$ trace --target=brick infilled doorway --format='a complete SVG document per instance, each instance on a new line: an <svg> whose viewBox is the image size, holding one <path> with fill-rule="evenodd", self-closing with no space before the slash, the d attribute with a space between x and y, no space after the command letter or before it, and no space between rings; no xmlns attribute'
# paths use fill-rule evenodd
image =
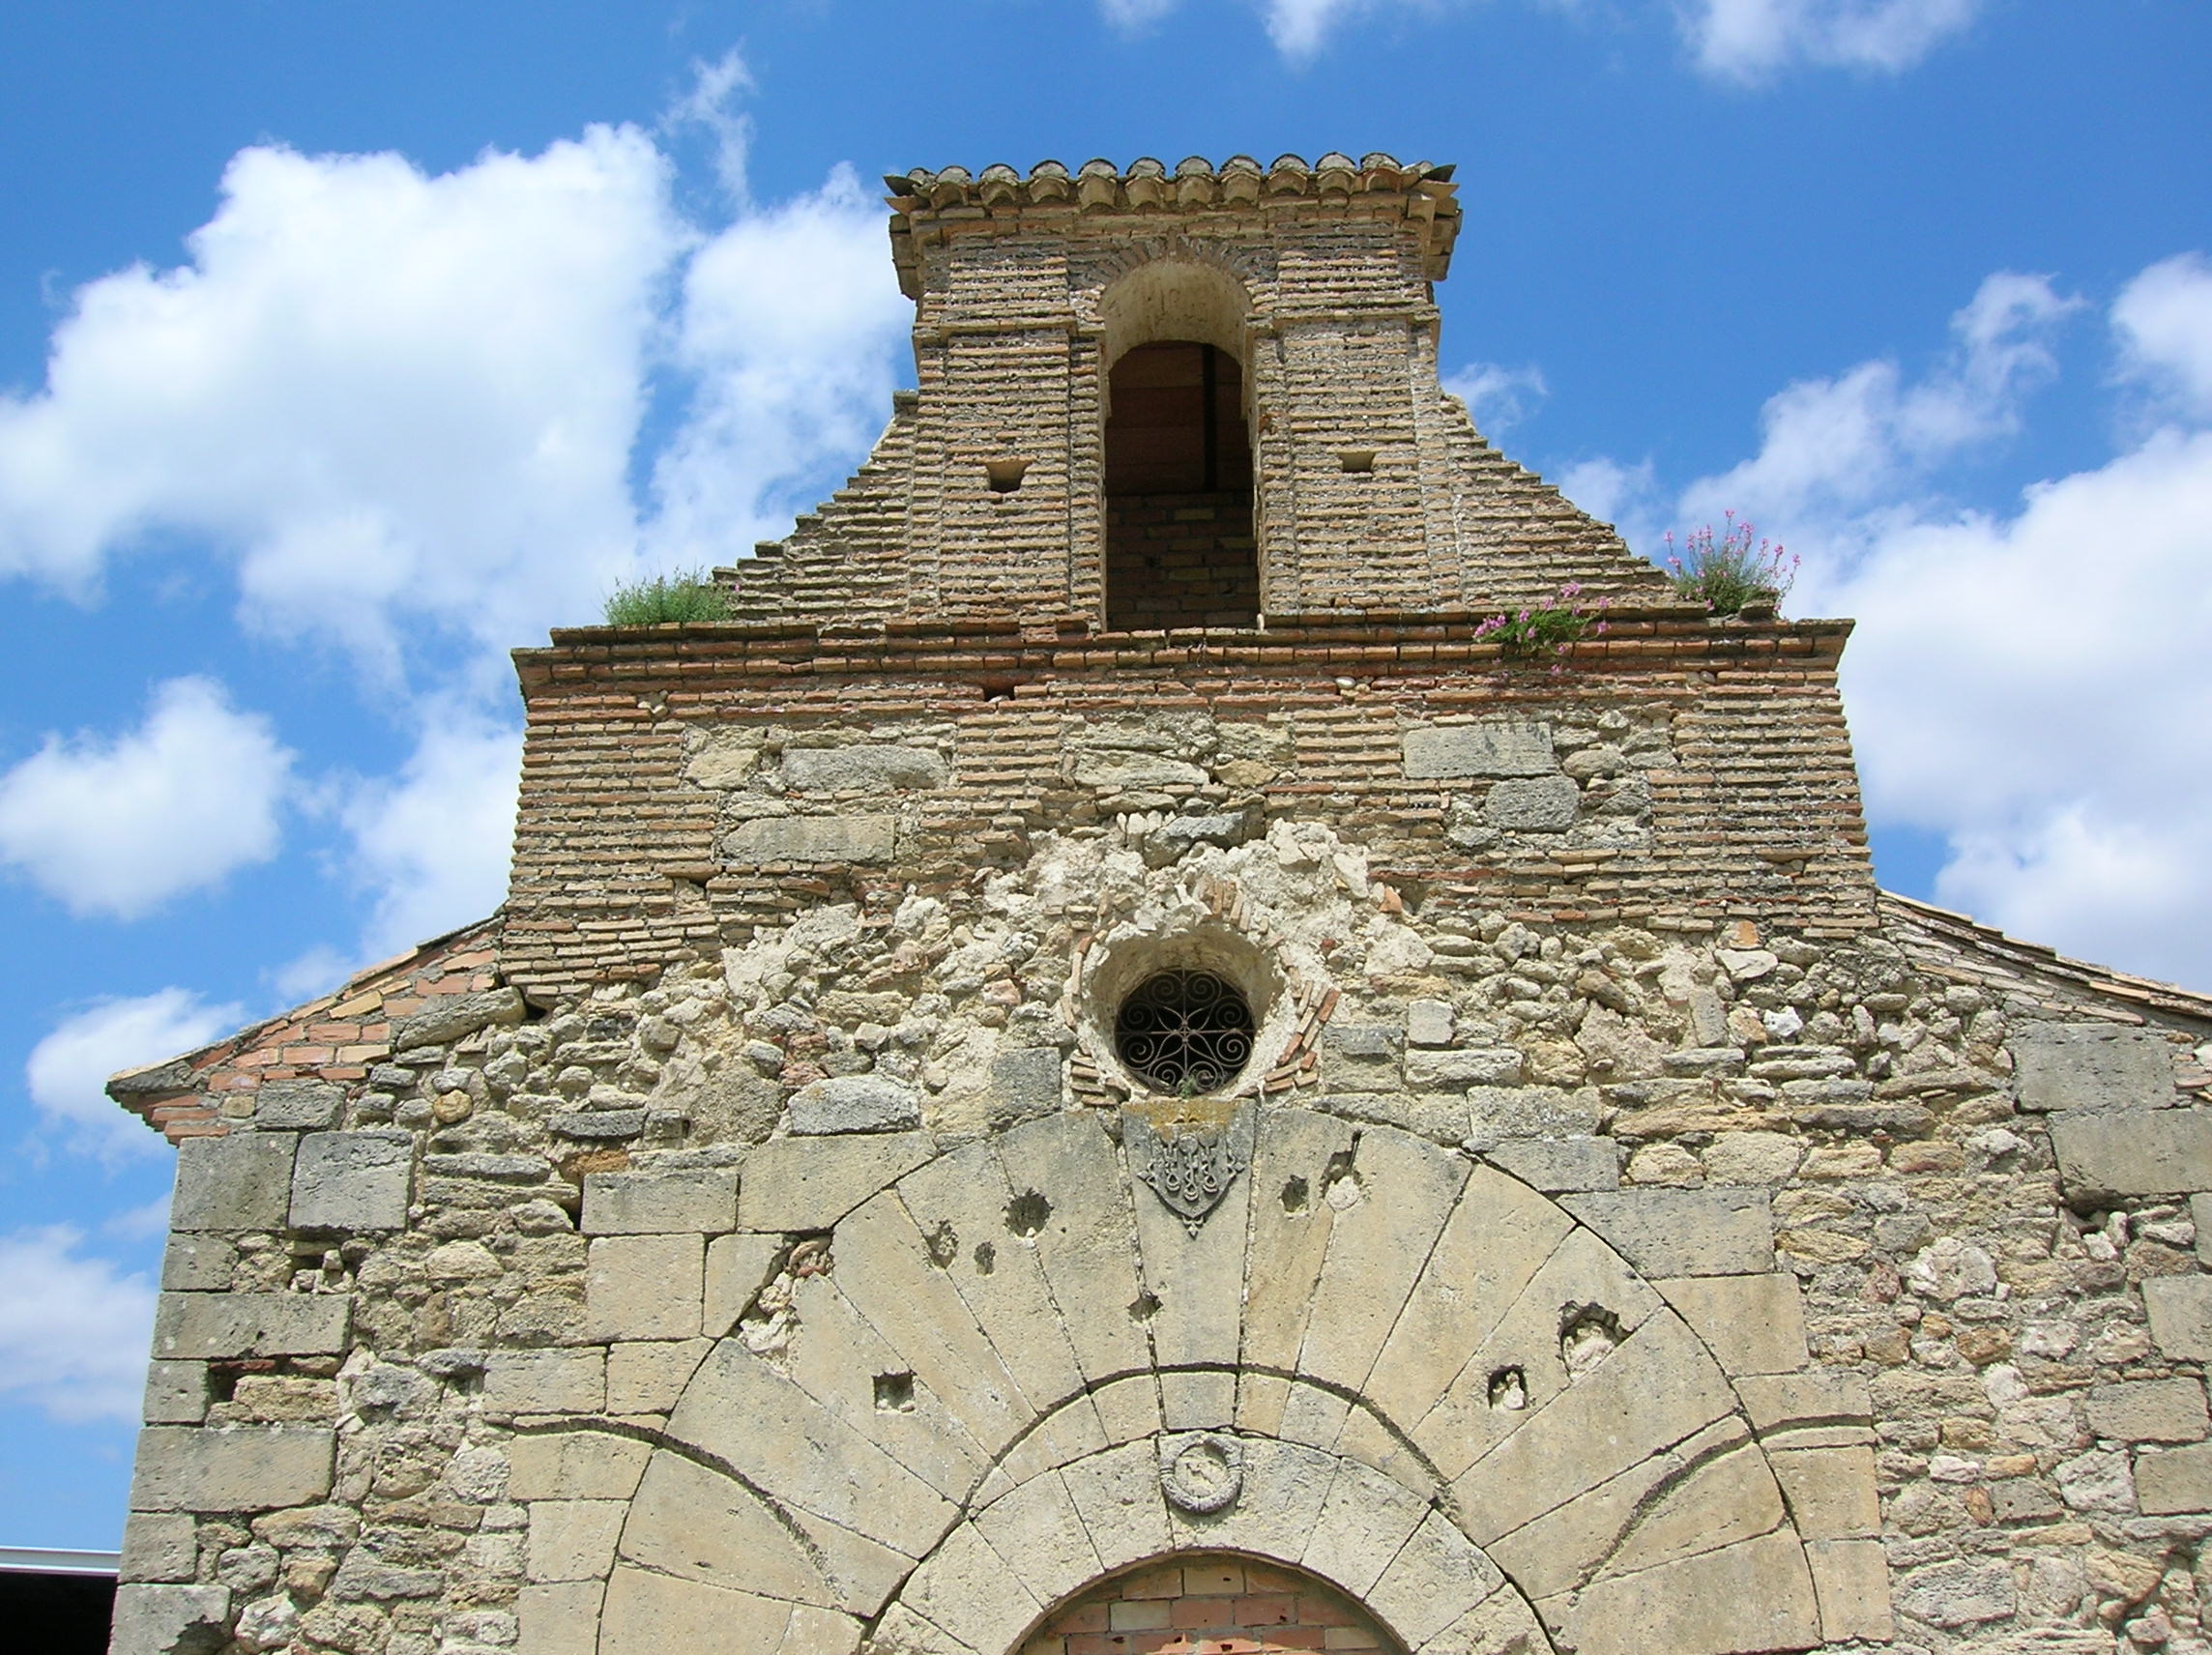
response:
<svg viewBox="0 0 2212 1655"><path fill-rule="evenodd" d="M1105 430L1108 625L1115 630L1253 625L1258 612L1258 578L1252 498L1252 454L1243 411L1243 377L1237 358L1208 344L1178 341L1141 345L1125 352L1111 370L1110 412Z"/></svg>
<svg viewBox="0 0 2212 1655"><path fill-rule="evenodd" d="M1398 1646L1350 1597L1313 1577L1277 1565L1228 1554L1194 1554L1147 1564L1093 1585L1058 1610L1025 1641L1020 1655L1252 1655L1326 1650L1399 1655Z"/></svg>

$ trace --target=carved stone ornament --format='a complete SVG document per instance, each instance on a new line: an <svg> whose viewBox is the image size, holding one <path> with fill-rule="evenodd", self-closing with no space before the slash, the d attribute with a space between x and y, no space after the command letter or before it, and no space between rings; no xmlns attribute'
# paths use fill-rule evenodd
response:
<svg viewBox="0 0 2212 1655"><path fill-rule="evenodd" d="M1180 1122L1163 1131L1136 1110L1125 1110L1123 1139L1134 1176L1151 1187L1161 1202L1181 1220L1193 1237L1236 1179L1250 1164L1256 1122L1255 1107L1248 1103L1237 1109L1224 1124L1209 1128Z"/></svg>
<svg viewBox="0 0 2212 1655"><path fill-rule="evenodd" d="M1236 1438L1215 1433L1189 1433L1160 1438L1160 1468L1163 1490L1169 1502L1185 1513L1201 1515L1221 1511L1235 1501L1242 1489L1243 1471L1241 1445Z"/></svg>

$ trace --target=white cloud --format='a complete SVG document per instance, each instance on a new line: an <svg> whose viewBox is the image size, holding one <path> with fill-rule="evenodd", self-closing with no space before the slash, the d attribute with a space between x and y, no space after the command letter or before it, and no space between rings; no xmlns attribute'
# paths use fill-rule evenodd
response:
<svg viewBox="0 0 2212 1655"><path fill-rule="evenodd" d="M1760 83L1791 67L1839 68L1898 73L1916 66L1947 40L1968 29L1983 9L1984 0L1666 0L1700 70L1719 79ZM1375 12L1405 17L1470 4L1470 0L1258 0L1266 29L1278 53L1295 64L1309 62L1353 17ZM1136 32L1175 10L1179 0L1098 0L1107 23L1123 32ZM1533 0L1554 10L1578 12L1582 0Z"/></svg>
<svg viewBox="0 0 2212 1655"><path fill-rule="evenodd" d="M521 740L519 732L451 711L426 729L397 778L364 784L343 806L342 821L352 839L354 871L374 893L374 908L361 950L364 959L380 958L491 913L505 898L518 789Z"/></svg>
<svg viewBox="0 0 2212 1655"><path fill-rule="evenodd" d="M109 1261L77 1253L82 1234L70 1227L56 1226L0 1234L0 1396L13 1393L65 1424L109 1419L134 1424L139 1417L156 1292L142 1273L121 1274Z"/></svg>
<svg viewBox="0 0 2212 1655"><path fill-rule="evenodd" d="M64 1020L33 1047L25 1066L26 1089L41 1116L69 1134L69 1147L111 1160L133 1154L150 1154L165 1149L164 1141L105 1094L104 1084L112 1073L178 1057L240 1027L246 1016L239 1004L207 1004L186 989L170 987L140 997L103 1001Z"/></svg>
<svg viewBox="0 0 2212 1655"><path fill-rule="evenodd" d="M502 898L513 806L516 737L489 714L511 691L506 650L554 624L595 622L610 587L646 569L737 559L832 488L883 425L910 314L885 253L882 207L841 167L819 189L762 204L746 189L745 64L734 54L702 66L658 131L600 127L530 157L494 153L435 176L395 156L310 156L261 146L233 158L217 209L177 269L130 268L85 285L53 334L44 388L0 401L0 579L13 573L94 599L110 560L179 543L235 572L243 623L265 633L343 646L370 669L380 710L428 732L399 774L354 786L337 810L351 840L351 876L374 903L363 947L377 951L481 915ZM118 740L53 741L0 786L0 854L85 911L132 913L274 849L283 755L257 721L222 709L218 691L169 688L142 733ZM696 215L679 207L672 148L689 132L705 132L722 195ZM287 987L320 981L343 961L326 950L282 969ZM666 438L643 424L649 405L673 410ZM134 779L163 798L118 799L119 784Z"/></svg>
<svg viewBox="0 0 2212 1655"><path fill-rule="evenodd" d="M1934 466L1972 445L2017 430L2025 396L2056 371L2049 340L2081 301L2060 296L2044 276L2000 272L1986 278L1972 301L1951 318L1954 344L1946 362L1925 378L1911 382L1894 361L1864 362L1836 377L1799 382L1769 399L1761 413L1761 451L1726 474L1692 485L1681 502L1686 520L1717 522L1728 509L1764 525L1819 514L1877 508L1913 489Z"/></svg>
<svg viewBox="0 0 2212 1655"><path fill-rule="evenodd" d="M189 238L190 264L160 273L140 266L88 283L55 335L44 392L0 402L0 566L88 589L107 558L155 526L205 536L236 563L247 617L279 635L327 635L391 664L402 631L431 626L503 645L559 615L585 612L635 537L624 469L640 415L656 284L688 234L668 206L668 165L637 131L596 128L535 158L497 154L435 178L393 155L309 157L266 146L242 151L226 169L218 214Z"/></svg>
<svg viewBox="0 0 2212 1655"><path fill-rule="evenodd" d="M1110 25L1124 32L1138 32L1162 18L1176 8L1177 0L1100 0L1100 11Z"/></svg>
<svg viewBox="0 0 2212 1655"><path fill-rule="evenodd" d="M1630 546L1654 547L1662 531L1657 520L1658 497L1654 467L1649 458L1631 466L1600 455L1574 463L1563 470L1555 482L1561 494L1591 515L1614 525Z"/></svg>
<svg viewBox="0 0 2212 1655"><path fill-rule="evenodd" d="M676 207L672 161L643 131L598 127L532 157L492 153L451 172L429 176L395 155L312 157L267 146L241 151L226 170L218 213L189 239L190 262L171 271L134 267L85 285L54 335L44 391L0 401L0 571L91 595L105 565L158 530L196 537L236 569L243 619L260 631L337 641L398 684L424 671L433 693L505 691L504 650L552 624L595 620L606 590L651 562L727 560L786 526L881 428L910 311L884 254L882 209L842 167L819 189L765 206L746 194L745 65L734 54L698 70L662 130L706 131L727 199L723 220L696 223ZM655 398L682 408L644 502L633 495L633 447Z"/></svg>
<svg viewBox="0 0 2212 1655"><path fill-rule="evenodd" d="M913 320L883 249L883 213L848 168L839 167L821 189L742 217L697 251L685 273L674 355L697 387L685 422L656 464L653 485L659 514L647 533L654 562L667 567L725 562L749 553L754 540L786 532L792 512L812 507L824 455L861 453L888 415L896 346Z"/></svg>
<svg viewBox="0 0 2212 1655"><path fill-rule="evenodd" d="M1478 429L1491 437L1522 421L1548 394L1548 387L1540 368L1532 364L1515 368L1493 363L1477 363L1442 379L1443 389L1463 401Z"/></svg>
<svg viewBox="0 0 2212 1655"><path fill-rule="evenodd" d="M1981 9L1981 0L1689 0L1679 15L1700 68L1724 79L1758 80L1798 64L1900 73L1918 64L1947 39L1967 29Z"/></svg>
<svg viewBox="0 0 2212 1655"><path fill-rule="evenodd" d="M1266 0L1265 10L1267 31L1272 42L1283 55L1295 61L1309 58L1317 52L1333 25L1362 9L1362 0Z"/></svg>
<svg viewBox="0 0 2212 1655"><path fill-rule="evenodd" d="M2212 876L2201 851L2212 813L2212 433L2177 417L2193 406L2199 347L2212 335L2212 280L2195 256L2156 264L2130 282L2110 310L2114 346L2130 373L2166 372L2175 419L2149 430L2106 463L2035 485L2011 512L1962 512L1941 499L1941 464L2018 427L2025 392L2053 371L2047 340L2072 305L2040 277L1994 276L1953 323L1958 345L1947 363L1918 381L1883 361L1790 388L1766 405L1760 453L1724 476L1693 482L1679 503L1688 523L1733 505L1806 558L1791 611L1856 618L1842 675L1872 821L1934 830L1949 842L1937 899L2036 942L2142 973L2212 988Z"/></svg>
<svg viewBox="0 0 2212 1655"><path fill-rule="evenodd" d="M1878 532L1855 565L1821 571L1820 608L1855 615L1860 624L1845 659L1845 682L1873 816L1945 832L1954 851L1937 886L1943 899L2026 937L2134 970L2212 987L2212 885L2203 866L2204 823L2212 820L2212 675L2202 644L2212 627L2212 433L2165 429L2107 465L2036 487L2015 516L1906 522Z"/></svg>
<svg viewBox="0 0 2212 1655"><path fill-rule="evenodd" d="M278 814L295 756L277 742L267 718L234 710L222 685L204 678L183 678L158 685L141 728L112 739L85 732L72 739L49 735L40 750L0 776L0 857L77 914L135 918L181 893L213 884L240 866L274 857L280 840Z"/></svg>
<svg viewBox="0 0 2212 1655"><path fill-rule="evenodd" d="M694 60L692 87L666 113L661 126L667 131L679 131L686 126L704 129L714 141L714 168L727 199L742 206L750 199L747 171L752 136L751 119L734 106L739 96L754 89L753 78L739 50L733 49L712 64Z"/></svg>
<svg viewBox="0 0 2212 1655"><path fill-rule="evenodd" d="M2212 263L2199 253L2186 253L2153 264L2132 280L2115 303L2111 316L2121 343L2124 364L2131 374L2145 380L2171 398L2175 412L2212 418Z"/></svg>

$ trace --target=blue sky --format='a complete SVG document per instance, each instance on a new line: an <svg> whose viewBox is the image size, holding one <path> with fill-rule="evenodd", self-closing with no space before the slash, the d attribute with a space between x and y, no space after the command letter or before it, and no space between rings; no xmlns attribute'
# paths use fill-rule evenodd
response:
<svg viewBox="0 0 2212 1655"><path fill-rule="evenodd" d="M2212 677L2202 640L2212 628L2212 10L2175 0L958 0L598 6L12 0L0 19L0 1545L112 1546L118 1535L170 1157L100 1097L100 1080L320 991L357 965L487 911L499 898L519 719L504 651L593 615L609 584L643 569L729 560L828 491L861 455L911 372L874 179L907 166L1374 150L1458 162L1467 217L1443 304L1446 363L1486 432L1646 549L1733 508L1805 558L1790 612L1859 616L1846 682L1884 881L2083 956L2212 988Z"/></svg>

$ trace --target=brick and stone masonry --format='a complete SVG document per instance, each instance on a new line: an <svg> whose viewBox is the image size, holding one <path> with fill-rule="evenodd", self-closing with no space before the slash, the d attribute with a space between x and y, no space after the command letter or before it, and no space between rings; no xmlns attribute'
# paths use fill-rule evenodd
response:
<svg viewBox="0 0 2212 1655"><path fill-rule="evenodd" d="M1450 168L1329 158L913 173L887 181L920 377L850 486L725 578L740 619L708 626L568 630L517 654L529 733L508 904L306 1007L109 1087L180 1147L119 1607L116 1651L473 1655L1146 1655L1375 1648L1439 1655L1893 1649L2053 1655L2211 1648L2212 1437L2203 1382L2212 1349L2212 1001L2061 957L1875 887L1835 673L1848 623L1706 615L1553 490L1493 450L1438 385L1435 305L1461 218ZM1121 1020L1162 972L1240 1004L1227 1081L1168 1079ZM1607 624L1552 656L1510 656L1480 624L1576 584Z"/></svg>

